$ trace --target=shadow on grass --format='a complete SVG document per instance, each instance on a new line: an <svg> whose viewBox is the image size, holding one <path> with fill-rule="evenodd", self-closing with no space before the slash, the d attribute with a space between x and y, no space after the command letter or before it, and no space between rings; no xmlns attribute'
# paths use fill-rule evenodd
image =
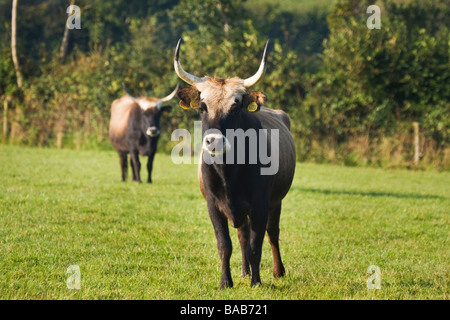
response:
<svg viewBox="0 0 450 320"><path fill-rule="evenodd" d="M358 196L381 197L389 197L409 199L436 199L443 200L447 199L447 197L436 195L419 194L407 193L381 192L377 191L358 191L338 190L322 189L312 188L292 187L291 190L300 191L298 192L318 193L328 195L343 195Z"/></svg>

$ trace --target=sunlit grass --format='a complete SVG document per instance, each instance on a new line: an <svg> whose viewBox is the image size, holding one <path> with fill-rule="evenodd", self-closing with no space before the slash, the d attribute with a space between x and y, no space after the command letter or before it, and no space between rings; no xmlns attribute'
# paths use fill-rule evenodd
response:
<svg viewBox="0 0 450 320"><path fill-rule="evenodd" d="M168 155L157 154L154 166L153 184L120 183L119 159L114 151L82 151L28 148L0 146L0 298L5 299L405 299L448 299L449 266L448 233L450 204L449 172L392 170L308 164L298 164L294 183L283 205L281 220L281 251L287 273L285 279L272 278L272 261L268 242L264 242L261 270L262 287L250 288L250 280L239 278L241 260L236 231L231 229L234 250L231 262L235 288L219 291L220 267L214 234L204 201L199 192L195 165L174 165ZM79 265L81 272L81 290L69 290L66 286L68 265ZM381 271L381 290L368 291L366 270L371 265L378 265Z"/></svg>

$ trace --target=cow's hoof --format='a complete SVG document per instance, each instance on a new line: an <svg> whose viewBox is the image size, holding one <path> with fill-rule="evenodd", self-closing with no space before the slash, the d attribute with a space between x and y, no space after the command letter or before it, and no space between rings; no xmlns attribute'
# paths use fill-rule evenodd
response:
<svg viewBox="0 0 450 320"><path fill-rule="evenodd" d="M243 278L251 276L251 272L249 267L248 270L246 267L245 269L243 268L241 272L241 278Z"/></svg>
<svg viewBox="0 0 450 320"><path fill-rule="evenodd" d="M261 281L260 279L254 280L256 279L252 279L251 282L251 287L252 287L259 286L257 287L261 286Z"/></svg>
<svg viewBox="0 0 450 320"><path fill-rule="evenodd" d="M230 281L221 281L220 288L222 290L226 289L227 288L231 288L233 287L233 283L230 279Z"/></svg>
<svg viewBox="0 0 450 320"><path fill-rule="evenodd" d="M286 273L284 267L280 267L282 268L277 268L279 269L274 268L273 275L276 278L284 277Z"/></svg>

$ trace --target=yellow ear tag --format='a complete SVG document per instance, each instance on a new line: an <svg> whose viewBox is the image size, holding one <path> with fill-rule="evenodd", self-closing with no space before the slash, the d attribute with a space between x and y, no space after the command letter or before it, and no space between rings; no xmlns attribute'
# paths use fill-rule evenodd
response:
<svg viewBox="0 0 450 320"><path fill-rule="evenodd" d="M180 107L185 110L189 109L189 106L185 104L181 99L179 102Z"/></svg>
<svg viewBox="0 0 450 320"><path fill-rule="evenodd" d="M247 109L251 112L256 113L260 111L260 107L258 106L256 102L253 101L253 102L248 105Z"/></svg>
<svg viewBox="0 0 450 320"><path fill-rule="evenodd" d="M190 105L191 108L194 109L198 109L199 107L199 105L197 101L195 100L191 100Z"/></svg>

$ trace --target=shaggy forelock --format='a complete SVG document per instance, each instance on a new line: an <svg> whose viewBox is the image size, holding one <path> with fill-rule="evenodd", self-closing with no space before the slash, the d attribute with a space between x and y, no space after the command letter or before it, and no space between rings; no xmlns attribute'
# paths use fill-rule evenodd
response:
<svg viewBox="0 0 450 320"><path fill-rule="evenodd" d="M200 99L207 105L209 117L213 119L228 114L229 111L236 98L242 101L242 97L246 90L243 79L237 78L223 79L217 78L211 78L204 82L196 84L197 90L200 91Z"/></svg>
<svg viewBox="0 0 450 320"><path fill-rule="evenodd" d="M137 99L139 105L144 111L153 108L158 108L158 104L161 104L160 100L156 98L152 97L150 98L146 97L142 97Z"/></svg>

